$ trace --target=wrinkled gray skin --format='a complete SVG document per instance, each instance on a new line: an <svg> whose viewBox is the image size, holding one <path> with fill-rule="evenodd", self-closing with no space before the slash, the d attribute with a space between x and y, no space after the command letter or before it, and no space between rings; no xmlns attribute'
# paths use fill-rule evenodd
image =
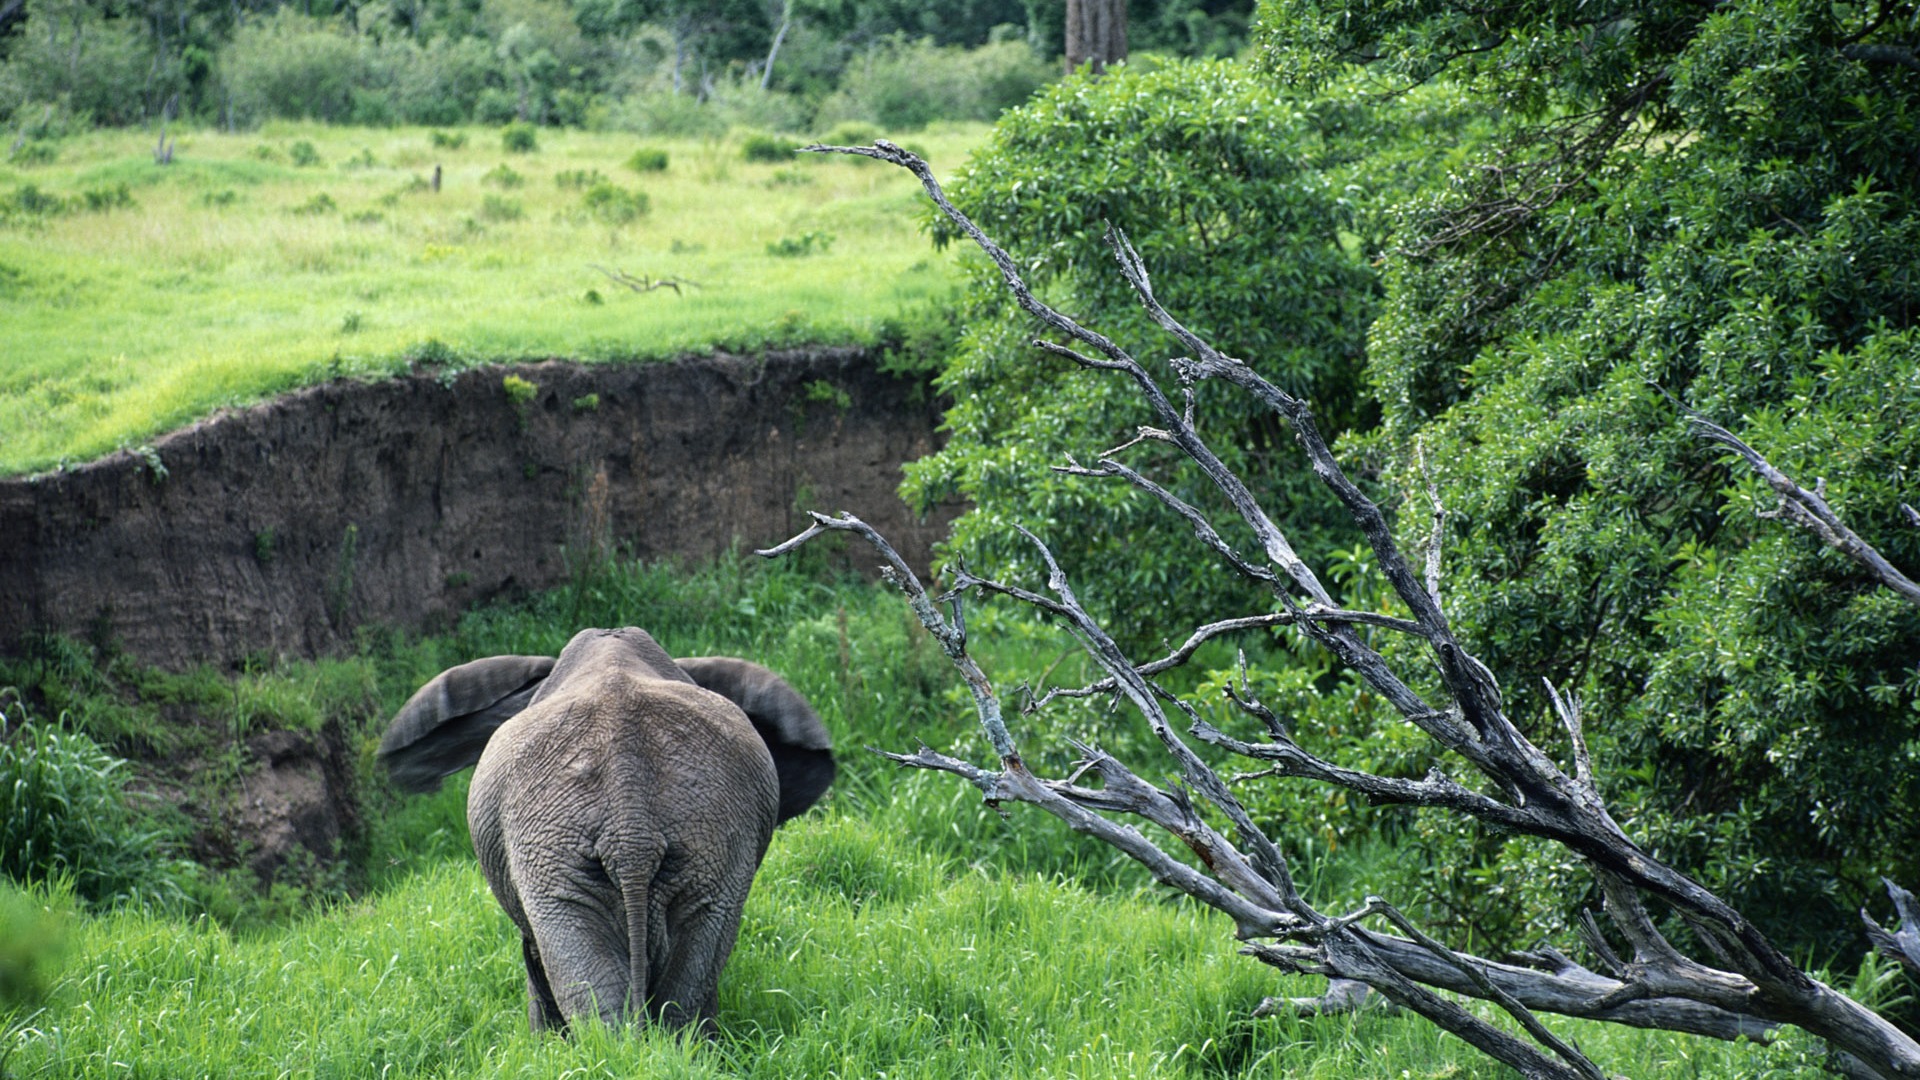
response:
<svg viewBox="0 0 1920 1080"><path fill-rule="evenodd" d="M812 805L835 775L829 737L806 700L766 668L729 657L674 660L639 628L579 632L557 658L497 656L450 669L423 686L395 716L379 752L397 785L415 791L433 790L444 776L477 762L468 798L468 820L477 855L494 895L521 933L528 978L530 1024L536 1030L563 1029L573 1017L594 1013L610 1024L642 1015L672 1025L714 1030L719 975L732 949L750 885L776 825Z"/></svg>

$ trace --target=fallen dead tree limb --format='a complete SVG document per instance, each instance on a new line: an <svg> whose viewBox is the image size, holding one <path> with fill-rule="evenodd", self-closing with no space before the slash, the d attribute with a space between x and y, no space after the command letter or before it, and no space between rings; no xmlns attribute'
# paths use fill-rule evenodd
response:
<svg viewBox="0 0 1920 1080"><path fill-rule="evenodd" d="M1420 569L1401 550L1382 510L1340 467L1306 404L1190 331L1158 303L1147 269L1122 232L1108 232L1119 269L1150 316L1190 352L1168 363L1175 391L1119 345L1034 298L1013 260L949 202L925 162L887 142L870 147L809 149L865 155L912 170L934 203L991 258L1019 304L1060 338L1034 344L1081 367L1128 379L1151 416L1150 425L1088 467L1072 461L1064 469L1128 484L1191 524L1197 540L1264 597L1273 614L1325 648L1442 750L1442 763L1420 779L1376 775L1319 757L1293 738L1288 721L1251 697L1244 680L1228 696L1256 728L1251 738L1222 731L1153 677L1192 654L1185 646L1153 664L1135 664L1077 599L1068 576L1040 538L1020 530L1048 568L1044 593L957 569L950 591L931 597L881 535L855 517L814 514L810 529L763 555L783 554L830 530L858 534L883 555L886 573L963 674L997 761L988 768L926 748L887 756L903 765L952 773L977 786L990 801L1031 803L1139 861L1160 880L1230 917L1251 954L1279 967L1357 983L1430 1020L1527 1077L1596 1080L1607 1074L1537 1017L1548 1012L1727 1038L1763 1038L1776 1024L1794 1024L1827 1040L1854 1076L1920 1079L1920 1044L1881 1015L1812 977L1723 899L1638 846L1614 821L1597 784L1578 699L1547 687L1572 749L1567 770L1525 736L1508 716L1496 676L1456 637L1442 606L1439 544L1445 512L1433 493L1434 529ZM1561 844L1585 860L1605 901L1584 938L1609 972L1592 972L1549 950L1534 954L1539 966L1504 964L1445 947L1378 896L1346 914L1322 912L1298 890L1284 854L1195 749L1199 743L1255 760L1271 775L1330 784L1378 802L1433 808ZM1065 626L1104 672L1103 680L1065 694L1114 696L1137 709L1166 754L1151 774L1172 770L1176 779L1157 786L1108 754L1087 745L1067 777L1045 778L1029 769L1004 719L999 693L966 651L965 603L980 594L1004 596L1040 609ZM1205 379L1230 384L1277 414L1292 429L1313 471L1341 501L1409 617L1383 627L1421 641L1421 661L1436 673L1404 671L1360 634L1361 620L1339 605L1250 488L1221 461L1192 423L1191 393ZM1118 459L1142 441L1174 447L1207 478L1257 540L1258 558L1234 552L1201 512ZM1687 924L1707 961L1690 956L1663 934L1650 905ZM1157 825L1197 858L1198 867L1148 839L1127 818ZM1458 1003L1455 994L1495 1003L1524 1035L1492 1023ZM1201 640L1245 620L1224 620L1193 631Z"/></svg>

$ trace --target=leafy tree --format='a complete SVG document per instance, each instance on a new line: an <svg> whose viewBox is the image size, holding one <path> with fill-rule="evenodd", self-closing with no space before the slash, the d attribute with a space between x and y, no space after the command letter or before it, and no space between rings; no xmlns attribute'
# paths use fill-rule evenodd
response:
<svg viewBox="0 0 1920 1080"><path fill-rule="evenodd" d="M1296 80L1323 79L1338 61L1361 60L1389 87L1445 76L1508 109L1495 149L1452 189L1408 206L1387 266L1387 302L1369 340L1369 365L1384 413L1378 448L1402 491L1424 490L1414 450L1422 446L1454 524L1447 559L1479 570L1455 585L1448 607L1544 739L1551 735L1542 677L1587 697L1591 730L1628 769L1614 780L1658 854L1697 867L1777 934L1826 954L1855 945L1854 911L1883 875L1912 881L1920 865L1920 619L1810 537L1758 520L1772 496L1680 426L1688 407L1731 427L1786 471L1824 477L1828 499L1906 565L1920 564L1920 531L1904 525L1899 504L1920 494L1920 391L1920 173L1914 166L1920 83L1913 73L1916 5L1646 3L1627 13L1538 1L1467 12L1414 2L1363 6L1282 0L1268 8L1260 40L1271 69ZM1500 901L1488 887L1553 892L1566 878L1536 848L1429 824L1428 852L1462 871L1442 900L1501 933ZM1424 529L1424 503L1413 501L1403 527Z"/></svg>
<svg viewBox="0 0 1920 1080"><path fill-rule="evenodd" d="M1099 80L1073 76L1007 116L952 183L954 201L1020 258L1026 273L1059 307L1093 320L1140 355L1177 355L1114 273L1101 241L1106 221L1122 226L1153 268L1156 292L1193 327L1254 360L1269 378L1315 401L1332 430L1372 424L1359 366L1365 335L1381 293L1367 256L1381 243L1381 213L1446 159L1431 148L1459 139L1476 119L1454 95L1437 88L1381 105L1347 92L1311 99L1281 93L1233 62L1176 63L1152 72L1118 67ZM1069 453L1087 457L1136 424L1127 396L1110 380L1070 370L1027 345L1036 327L1010 303L990 265L974 261L961 322L964 337L940 379L954 403L946 422L953 436L945 449L908 467L907 493L927 503L957 493L974 504L955 529L953 554L1035 572L1030 548L1007 541L1014 521L1043 533L1074 566L1102 613L1128 612L1122 626L1173 626L1217 599L1225 578L1220 568L1188 558L1186 527L1113 486L1048 472ZM1314 508L1308 520L1332 521L1332 502L1289 462L1290 437L1247 402L1203 390L1196 406L1237 470ZM1205 501L1205 483L1189 477L1181 497ZM1303 543L1323 542L1310 528Z"/></svg>

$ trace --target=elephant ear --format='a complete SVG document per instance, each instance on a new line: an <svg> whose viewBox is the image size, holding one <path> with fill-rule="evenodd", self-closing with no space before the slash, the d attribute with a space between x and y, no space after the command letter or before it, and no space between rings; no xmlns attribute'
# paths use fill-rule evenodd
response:
<svg viewBox="0 0 1920 1080"><path fill-rule="evenodd" d="M420 688L397 713L380 743L379 756L395 785L411 793L436 791L444 777L476 764L494 730L525 708L556 662L551 657L501 656L481 659L446 670Z"/></svg>
<svg viewBox="0 0 1920 1080"><path fill-rule="evenodd" d="M763 739L773 757L780 784L779 822L783 823L809 809L830 786L837 772L830 735L815 711L801 694L769 669L757 664L731 657L682 658L675 662L700 686L728 698L741 708Z"/></svg>

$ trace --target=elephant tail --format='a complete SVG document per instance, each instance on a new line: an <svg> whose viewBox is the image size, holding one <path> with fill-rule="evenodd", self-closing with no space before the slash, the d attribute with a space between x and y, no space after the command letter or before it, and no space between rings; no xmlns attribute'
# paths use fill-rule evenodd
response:
<svg viewBox="0 0 1920 1080"><path fill-rule="evenodd" d="M404 790L418 794L436 790L445 777L475 764L496 728L525 708L555 663L552 657L501 656L482 659L448 669L421 687L395 715L381 742L378 755L394 784Z"/></svg>

